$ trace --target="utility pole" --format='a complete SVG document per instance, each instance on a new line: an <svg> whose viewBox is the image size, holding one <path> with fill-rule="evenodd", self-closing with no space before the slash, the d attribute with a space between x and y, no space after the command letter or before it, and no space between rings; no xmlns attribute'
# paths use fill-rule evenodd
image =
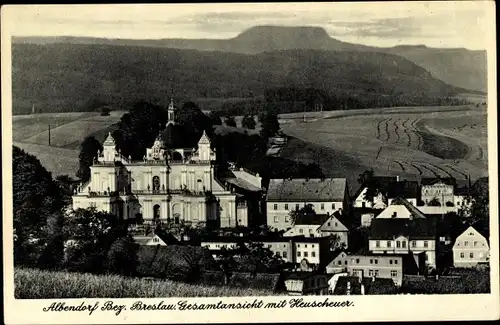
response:
<svg viewBox="0 0 500 325"><path fill-rule="evenodd" d="M51 132L50 123L48 126L48 146L51 146L51 135L50 130Z"/></svg>

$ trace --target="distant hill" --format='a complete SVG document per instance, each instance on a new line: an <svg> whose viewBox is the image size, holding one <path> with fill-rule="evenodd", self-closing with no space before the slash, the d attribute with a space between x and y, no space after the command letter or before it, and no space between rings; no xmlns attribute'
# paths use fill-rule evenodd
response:
<svg viewBox="0 0 500 325"><path fill-rule="evenodd" d="M343 42L329 36L323 28L315 27L296 27L258 26L248 29L233 39L171 39L149 40L107 39L78 37L18 37L13 39L15 43L26 43L47 44L58 43L127 45L154 47L163 47L204 51L215 51L252 54L282 50L301 49L310 49L330 51L360 51L383 52L399 55L429 71L434 77L452 85L470 90L487 91L487 80L486 51L473 51L462 48L450 49L430 48L423 46L398 46L390 48L381 48Z"/></svg>
<svg viewBox="0 0 500 325"><path fill-rule="evenodd" d="M339 52L312 50L291 50L261 53L252 55L218 52L206 52L137 46L125 46L76 44L14 44L12 56L12 83L14 114L29 114L34 103L40 112L54 112L92 110L96 102L111 103L119 108L121 103L130 103L141 100L164 105L173 85L177 97L190 98L261 98L272 87L315 88L329 95L343 94L362 100L369 97L377 98L385 96L396 101L400 98L425 98L450 96L464 91L434 78L426 70L399 56L386 53L368 52Z"/></svg>

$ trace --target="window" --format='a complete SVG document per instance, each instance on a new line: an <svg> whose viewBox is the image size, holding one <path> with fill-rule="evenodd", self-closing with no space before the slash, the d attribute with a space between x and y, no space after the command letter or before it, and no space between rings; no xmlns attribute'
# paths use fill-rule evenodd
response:
<svg viewBox="0 0 500 325"><path fill-rule="evenodd" d="M281 256L279 251L277 251L276 254L279 258Z"/></svg>
<svg viewBox="0 0 500 325"><path fill-rule="evenodd" d="M374 276L374 270L372 270L370 269L368 273L368 275L371 276L369 277Z"/></svg>
<svg viewBox="0 0 500 325"><path fill-rule="evenodd" d="M278 223L279 221L279 216L274 216L274 223Z"/></svg>
<svg viewBox="0 0 500 325"><path fill-rule="evenodd" d="M335 210L335 203L332 203L332 210ZM364 205L364 202L363 203Z"/></svg>
<svg viewBox="0 0 500 325"><path fill-rule="evenodd" d="M303 229L299 229L299 232L302 234L303 233Z"/></svg>
<svg viewBox="0 0 500 325"><path fill-rule="evenodd" d="M278 204L274 204L274 210L277 210L278 208Z"/></svg>
<svg viewBox="0 0 500 325"><path fill-rule="evenodd" d="M391 277L397 277L397 271L396 270L392 270L391 273Z"/></svg>
<svg viewBox="0 0 500 325"><path fill-rule="evenodd" d="M465 258L465 255L462 251L460 254L460 258Z"/></svg>
<svg viewBox="0 0 500 325"><path fill-rule="evenodd" d="M474 254L472 251L470 254L470 258L473 259L474 258Z"/></svg>
<svg viewBox="0 0 500 325"><path fill-rule="evenodd" d="M335 227L338 227L338 223L336 221L335 223Z"/></svg>
<svg viewBox="0 0 500 325"><path fill-rule="evenodd" d="M155 237L154 239L153 237L153 242L155 242L155 243L159 242L159 239Z"/></svg>
<svg viewBox="0 0 500 325"><path fill-rule="evenodd" d="M402 248L406 248L406 241L402 241Z"/></svg>
<svg viewBox="0 0 500 325"><path fill-rule="evenodd" d="M401 244L400 245L400 241L396 241L396 247L399 248L400 248Z"/></svg>
<svg viewBox="0 0 500 325"><path fill-rule="evenodd" d="M396 264L398 264L398 260L394 260L394 264L398 265Z"/></svg>
<svg viewBox="0 0 500 325"><path fill-rule="evenodd" d="M313 251L312 253L311 251L311 256L314 257L316 257L315 251Z"/></svg>
<svg viewBox="0 0 500 325"><path fill-rule="evenodd" d="M377 248L380 247L380 241L376 241L376 246Z"/></svg>
<svg viewBox="0 0 500 325"><path fill-rule="evenodd" d="M285 206L285 210L288 210L288 204L283 205Z"/></svg>
<svg viewBox="0 0 500 325"><path fill-rule="evenodd" d="M360 260L358 259L356 259L356 263L359 264Z"/></svg>
<svg viewBox="0 0 500 325"><path fill-rule="evenodd" d="M298 258L299 257L301 257L301 253L299 250L297 253Z"/></svg>
<svg viewBox="0 0 500 325"><path fill-rule="evenodd" d="M328 221L327 226L330 227L331 225L330 221L329 223Z"/></svg>
<svg viewBox="0 0 500 325"><path fill-rule="evenodd" d="M393 264L393 260L389 260L389 264Z"/></svg>
<svg viewBox="0 0 500 325"><path fill-rule="evenodd" d="M282 258L287 258L287 253L285 250L282 255L284 257Z"/></svg>
<svg viewBox="0 0 500 325"><path fill-rule="evenodd" d="M424 241L424 248L428 248L428 241Z"/></svg>
<svg viewBox="0 0 500 325"><path fill-rule="evenodd" d="M378 264L378 260L376 259L374 260L375 264Z"/></svg>
<svg viewBox="0 0 500 325"><path fill-rule="evenodd" d="M347 259L346 261L345 259L344 264L347 265L348 263Z"/></svg>
<svg viewBox="0 0 500 325"><path fill-rule="evenodd" d="M321 203L320 208L322 210L324 210L324 203Z"/></svg>
<svg viewBox="0 0 500 325"><path fill-rule="evenodd" d="M464 246L468 246L468 241L465 241L464 244Z"/></svg>
<svg viewBox="0 0 500 325"><path fill-rule="evenodd" d="M305 244L304 247L307 248L307 244Z"/></svg>
<svg viewBox="0 0 500 325"><path fill-rule="evenodd" d="M374 270L374 276L376 276L376 278L379 274L379 270Z"/></svg>
<svg viewBox="0 0 500 325"><path fill-rule="evenodd" d="M342 261L340 259L338 262L338 265L341 265L342 263Z"/></svg>
<svg viewBox="0 0 500 325"><path fill-rule="evenodd" d="M387 241L387 247L389 247L389 249L392 245L390 244L392 244L391 241Z"/></svg>
<svg viewBox="0 0 500 325"><path fill-rule="evenodd" d="M299 210L299 204L296 204L295 207L296 210Z"/></svg>
<svg viewBox="0 0 500 325"><path fill-rule="evenodd" d="M289 221L289 217L287 214L285 217L285 222L288 223Z"/></svg>
<svg viewBox="0 0 500 325"><path fill-rule="evenodd" d="M371 259L369 260L370 264L373 264L373 260Z"/></svg>
<svg viewBox="0 0 500 325"><path fill-rule="evenodd" d="M366 204L364 200L362 203L362 207L365 208L366 206Z"/></svg>
<svg viewBox="0 0 500 325"><path fill-rule="evenodd" d="M312 233L313 231L314 230L310 228L309 231L309 233Z"/></svg>
<svg viewBox="0 0 500 325"><path fill-rule="evenodd" d="M308 252L306 252L308 251L304 252L304 257L308 257Z"/></svg>
<svg viewBox="0 0 500 325"><path fill-rule="evenodd" d="M478 242L476 241L474 241L473 244L473 246L477 246Z"/></svg>
<svg viewBox="0 0 500 325"><path fill-rule="evenodd" d="M412 248L415 248L417 246L416 243L417 245L416 241L412 241L411 244Z"/></svg>

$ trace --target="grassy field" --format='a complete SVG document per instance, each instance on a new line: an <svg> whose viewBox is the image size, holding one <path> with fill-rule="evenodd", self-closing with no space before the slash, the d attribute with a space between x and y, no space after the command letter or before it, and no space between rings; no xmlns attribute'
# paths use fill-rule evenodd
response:
<svg viewBox="0 0 500 325"><path fill-rule="evenodd" d="M397 175L410 179L425 177L449 176L461 179L470 174L473 179L487 175L486 133L486 111L485 107L465 106L463 107L447 107L399 108L353 111L321 112L303 122L298 120L283 125L284 132L298 140L288 142L288 146L281 153L282 157L304 161L318 162L327 176L347 177L350 183L355 185L358 174L371 167L379 175Z"/></svg>
<svg viewBox="0 0 500 325"><path fill-rule="evenodd" d="M78 157L80 144L86 136L93 136L101 142L103 142L108 133L116 129L116 124L125 112L123 111L112 111L109 116L100 116L98 112L76 113L49 113L30 115L17 115L12 118L13 144L34 155L39 159L44 167L55 175L67 175L74 176L78 168ZM51 128L50 135L50 147L49 144L49 133L48 128L49 124Z"/></svg>
<svg viewBox="0 0 500 325"><path fill-rule="evenodd" d="M148 280L137 278L128 278L112 275L97 275L61 272L55 272L32 269L19 269L14 270L15 298L20 299L44 299L67 298L147 298L172 297L202 297L247 296L266 296L275 295L271 291L195 285L165 280Z"/></svg>

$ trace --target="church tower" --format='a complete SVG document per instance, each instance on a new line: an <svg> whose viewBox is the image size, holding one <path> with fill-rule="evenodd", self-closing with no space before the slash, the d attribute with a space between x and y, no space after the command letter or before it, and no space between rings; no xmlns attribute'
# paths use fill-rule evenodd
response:
<svg viewBox="0 0 500 325"><path fill-rule="evenodd" d="M204 161L211 161L215 160L215 153L211 148L211 142L207 135L205 131L203 131L203 133L199 141L198 140L197 160Z"/></svg>
<svg viewBox="0 0 500 325"><path fill-rule="evenodd" d="M167 125L172 124L176 125L175 124L175 120L176 118L175 113L175 109L174 105L173 98L172 98L168 107L167 114L168 112L168 120Z"/></svg>
<svg viewBox="0 0 500 325"><path fill-rule="evenodd" d="M116 144L113 137L112 138L111 132L109 132L107 137L103 144L103 154L102 161L107 162L111 162L115 161L115 157L117 153L116 148Z"/></svg>

